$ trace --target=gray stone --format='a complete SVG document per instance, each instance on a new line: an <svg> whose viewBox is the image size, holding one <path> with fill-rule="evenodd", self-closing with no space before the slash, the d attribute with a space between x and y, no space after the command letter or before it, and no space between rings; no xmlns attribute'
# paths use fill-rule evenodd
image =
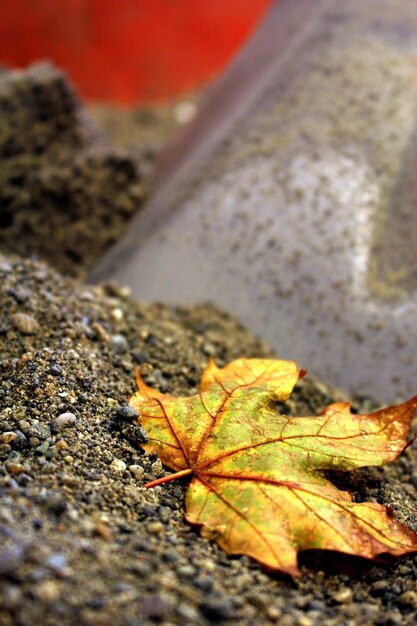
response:
<svg viewBox="0 0 417 626"><path fill-rule="evenodd" d="M23 560L24 555L24 551L23 546L15 545L4 545L0 550L0 575L11 575L21 564Z"/></svg>
<svg viewBox="0 0 417 626"><path fill-rule="evenodd" d="M70 428L75 426L77 420L76 415L71 412L65 412L60 415L53 421L53 425L55 430L61 430L66 428Z"/></svg>
<svg viewBox="0 0 417 626"><path fill-rule="evenodd" d="M111 336L111 341L110 339L111 346L115 352L120 354L124 353L128 351L129 347L128 343L124 335L118 334Z"/></svg>

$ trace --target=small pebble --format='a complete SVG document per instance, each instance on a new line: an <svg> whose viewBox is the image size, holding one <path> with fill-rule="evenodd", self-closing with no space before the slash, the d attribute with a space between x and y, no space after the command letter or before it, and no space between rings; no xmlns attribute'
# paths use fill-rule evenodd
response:
<svg viewBox="0 0 417 626"><path fill-rule="evenodd" d="M148 355L142 351L137 350L132 352L132 356L134 360L137 364L143 364L147 363L148 359Z"/></svg>
<svg viewBox="0 0 417 626"><path fill-rule="evenodd" d="M148 376L152 373L153 369L154 369L152 364L148 362L144 362L143 364L138 367L139 371L142 376Z"/></svg>
<svg viewBox="0 0 417 626"><path fill-rule="evenodd" d="M147 617L153 621L159 622L163 621L165 616L168 612L170 607L167 601L160 595L156 594L145 597L142 603L142 611L145 617Z"/></svg>
<svg viewBox="0 0 417 626"><path fill-rule="evenodd" d="M63 485L65 485L69 487L79 487L81 484L81 480L79 477L71 475L65 474L64 473L61 477L61 481Z"/></svg>
<svg viewBox="0 0 417 626"><path fill-rule="evenodd" d="M20 474L19 473L18 480L20 486L23 486L27 484L33 480L27 473L24 472Z"/></svg>
<svg viewBox="0 0 417 626"><path fill-rule="evenodd" d="M156 477L160 476L163 470L163 467L161 462L160 459L157 459L151 466L152 472Z"/></svg>
<svg viewBox="0 0 417 626"><path fill-rule="evenodd" d="M166 506L163 506L159 508L158 513L159 517L163 523L168 523L172 516L172 511L170 507Z"/></svg>
<svg viewBox="0 0 417 626"><path fill-rule="evenodd" d="M129 566L129 570L137 576L145 579L150 577L153 571L152 567L149 563L142 561L132 562Z"/></svg>
<svg viewBox="0 0 417 626"><path fill-rule="evenodd" d="M62 374L62 369L60 365L56 363L55 363L50 366L50 371L54 376L58 376Z"/></svg>
<svg viewBox="0 0 417 626"><path fill-rule="evenodd" d="M114 321L119 322L123 320L124 316L123 310L117 307L113 309L112 308L111 314Z"/></svg>
<svg viewBox="0 0 417 626"><path fill-rule="evenodd" d="M383 596L386 590L389 585L388 581L386 579L382 579L380 580L376 580L372 585L371 590L371 594L374 596Z"/></svg>
<svg viewBox="0 0 417 626"><path fill-rule="evenodd" d="M223 593L215 592L217 593L208 594L200 606L202 612L210 621L229 620L236 616L231 602Z"/></svg>
<svg viewBox="0 0 417 626"><path fill-rule="evenodd" d="M177 610L179 617L186 621L191 623L198 624L199 620L199 615L197 611L191 606L183 602L178 605Z"/></svg>
<svg viewBox="0 0 417 626"><path fill-rule="evenodd" d="M17 429L15 432L16 436L16 438L13 443L13 447L16 449L22 449L27 447L28 443L27 437L24 435L22 431Z"/></svg>
<svg viewBox="0 0 417 626"><path fill-rule="evenodd" d="M51 433L50 429L47 425L40 423L35 422L31 422L30 424L29 433L30 436L36 437L43 440L49 438Z"/></svg>
<svg viewBox="0 0 417 626"><path fill-rule="evenodd" d="M409 606L415 608L417 608L417 592L412 590L409 590L404 592L399 596L398 601L401 605L405 606Z"/></svg>
<svg viewBox="0 0 417 626"><path fill-rule="evenodd" d="M112 533L110 529L107 524L103 521L99 521L95 524L94 528L94 532L102 538L106 540L111 540L113 537Z"/></svg>
<svg viewBox="0 0 417 626"><path fill-rule="evenodd" d="M121 406L116 409L115 414L116 418L122 421L132 421L138 418L139 414L137 410L132 406Z"/></svg>
<svg viewBox="0 0 417 626"><path fill-rule="evenodd" d="M178 568L177 571L180 576L189 577L187 578L192 577L196 574L196 570L193 566L189 565L183 565Z"/></svg>
<svg viewBox="0 0 417 626"><path fill-rule="evenodd" d="M110 337L109 335L102 325L97 322L93 324L92 323L92 328L94 332L95 332L98 339L106 343L110 343Z"/></svg>
<svg viewBox="0 0 417 626"><path fill-rule="evenodd" d="M46 563L47 566L54 571L58 572L62 572L67 566L68 562L66 557L62 554L58 553L54 553L47 558Z"/></svg>
<svg viewBox="0 0 417 626"><path fill-rule="evenodd" d="M45 441L45 442L42 443L35 448L36 453L41 454L39 455L44 455L48 452L49 448L49 443Z"/></svg>
<svg viewBox="0 0 417 626"><path fill-rule="evenodd" d="M23 592L21 590L18 585L11 585L13 584L8 585L4 584L3 587L4 596L3 597L3 608L9 610L18 609L22 601Z"/></svg>
<svg viewBox="0 0 417 626"><path fill-rule="evenodd" d="M15 432L7 431L3 432L0 436L0 443L4 444L8 444L16 440L17 439L17 435Z"/></svg>
<svg viewBox="0 0 417 626"><path fill-rule="evenodd" d="M140 426L136 426L135 434L137 438L140 443L147 443L149 440L148 434L144 428Z"/></svg>
<svg viewBox="0 0 417 626"><path fill-rule="evenodd" d="M141 480L143 476L144 472L144 468L139 465L133 464L129 466L129 470L137 480Z"/></svg>
<svg viewBox="0 0 417 626"><path fill-rule="evenodd" d="M151 522L147 525L147 529L149 533L154 534L161 534L164 528L162 523L158 521L154 521L156 522Z"/></svg>
<svg viewBox="0 0 417 626"><path fill-rule="evenodd" d="M209 559L204 559L200 561L199 562L199 567L207 572L212 572L216 570L216 565L213 560Z"/></svg>
<svg viewBox="0 0 417 626"><path fill-rule="evenodd" d="M124 472L126 469L126 464L124 461L117 459L115 459L111 462L110 467L113 471L120 472Z"/></svg>
<svg viewBox="0 0 417 626"><path fill-rule="evenodd" d="M53 425L56 430L60 430L73 427L76 423L77 419L76 415L70 412L65 412L60 415L55 419L53 421Z"/></svg>
<svg viewBox="0 0 417 626"><path fill-rule="evenodd" d="M23 547L14 545L9 546L7 545L2 546L4 547L0 547L0 575L10 575L20 566L23 561L24 556L24 552Z"/></svg>
<svg viewBox="0 0 417 626"><path fill-rule="evenodd" d="M30 423L25 419L21 419L18 423L21 433L22 431L25 435L29 433L30 427Z"/></svg>
<svg viewBox="0 0 417 626"><path fill-rule="evenodd" d="M282 614L279 608L272 606L270 606L266 608L266 614L268 618L272 621L278 621L282 615Z"/></svg>
<svg viewBox="0 0 417 626"><path fill-rule="evenodd" d="M296 623L297 625L298 626L315 626L313 619L307 616L302 616L298 618Z"/></svg>
<svg viewBox="0 0 417 626"><path fill-rule="evenodd" d="M163 340L164 344L170 346L174 345L178 341L176 337L172 336L165 336Z"/></svg>
<svg viewBox="0 0 417 626"><path fill-rule="evenodd" d="M23 473L25 469L23 465L17 462L11 461L10 461L6 464L6 468L9 474L16 475Z"/></svg>
<svg viewBox="0 0 417 626"><path fill-rule="evenodd" d="M4 261L3 260L0 264L0 272L6 274L10 273L12 270L12 266L8 263Z"/></svg>
<svg viewBox="0 0 417 626"><path fill-rule="evenodd" d="M347 588L348 587L343 587L333 594L333 598L337 603L342 604L349 604L352 602L353 598L351 589Z"/></svg>
<svg viewBox="0 0 417 626"><path fill-rule="evenodd" d="M65 497L61 493L57 492L50 492L47 496L46 505L49 511L57 515L61 515L65 511L67 507L67 503Z"/></svg>
<svg viewBox="0 0 417 626"><path fill-rule="evenodd" d="M110 339L110 344L112 348L116 353L121 354L127 352L129 348L129 345L125 336L120 334L115 334L117 335L112 335Z"/></svg>
<svg viewBox="0 0 417 626"><path fill-rule="evenodd" d="M15 289L9 289L8 288L7 293L13 297L16 301L17 302L21 304L28 301L31 295L30 291L27 289L23 287L18 287Z"/></svg>
<svg viewBox="0 0 417 626"><path fill-rule="evenodd" d="M24 313L17 313L10 316L10 321L14 328L23 334L28 335L34 335L38 333L40 329L40 326L36 319L32 316Z"/></svg>
<svg viewBox="0 0 417 626"><path fill-rule="evenodd" d="M56 581L50 580L45 580L37 585L35 589L35 595L41 600L47 603L51 603L57 600L60 594L60 589L59 585Z"/></svg>
<svg viewBox="0 0 417 626"><path fill-rule="evenodd" d="M269 599L267 595L260 592L254 590L249 594L248 599L252 605L253 605L259 609L265 609L266 605L268 607Z"/></svg>

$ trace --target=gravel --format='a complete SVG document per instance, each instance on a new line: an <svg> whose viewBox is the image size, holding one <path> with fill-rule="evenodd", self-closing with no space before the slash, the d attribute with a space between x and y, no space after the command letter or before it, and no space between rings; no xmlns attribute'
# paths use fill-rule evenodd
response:
<svg viewBox="0 0 417 626"><path fill-rule="evenodd" d="M0 341L0 484L2 504L0 511L0 623L50 626L59 624L130 626L134 624L283 624L288 626L373 624L378 625L414 624L417 612L417 558L410 557L373 563L337 554L321 552L300 554L302 578L295 581L265 570L246 557L229 557L184 522L183 513L186 480L147 490L142 485L166 472L158 459L140 449L144 431L133 422L137 415L126 405L135 387L134 370L138 366L146 382L164 392L187 395L194 392L207 359L207 344L220 366L239 356L270 356L270 349L247 332L233 318L206 304L187 309L133 302L125 290L114 285L90 287L61 276L39 262L12 257L0 259ZM357 500L369 499L389 503L401 520L417 530L415 475L417 452L411 445L397 462L383 468L371 468L332 477L339 487L350 490ZM314 414L333 399L343 399L343 394L307 377L300 382L291 400L282 409L292 414ZM30 335L21 332L11 321L18 314L30 315L39 322L38 332ZM125 336L129 348L124 352L115 351L110 337ZM355 408L377 406L371 398L357 399ZM11 292L24 288L29 296L23 301L15 298Z"/></svg>
<svg viewBox="0 0 417 626"><path fill-rule="evenodd" d="M132 301L126 288L113 284L92 287L60 274L41 262L23 257L36 254L50 260L57 269L80 277L125 226L131 211L139 207L146 193L149 166L164 135L148 138L153 148L135 155L106 146L86 116L62 73L43 65L18 73L3 72L0 76L0 108L4 113L0 131L0 247L8 256L0 256L0 620L1 626L106 626L216 624L302 626L411 625L417 622L417 557L371 562L334 553L310 552L299 555L303 576L297 581L263 569L246 557L229 557L183 520L186 479L146 490L143 485L167 472L158 459L140 449L147 436L128 401L135 388L135 367L139 370L146 383L167 394L195 394L202 371L211 355L220 366L236 358L272 356L271 350L226 314L207 304L183 309ZM337 486L350 491L357 501L372 500L389 504L398 518L417 531L417 448L414 444L392 465L330 476ZM291 399L279 409L293 415L314 415L333 400L345 400L343 393L309 377L300 380ZM370 411L379 404L370 397L354 398L354 409ZM123 117L126 143L130 140L134 114ZM104 122L119 132L114 111L107 111ZM149 120L145 115L137 127L139 134Z"/></svg>

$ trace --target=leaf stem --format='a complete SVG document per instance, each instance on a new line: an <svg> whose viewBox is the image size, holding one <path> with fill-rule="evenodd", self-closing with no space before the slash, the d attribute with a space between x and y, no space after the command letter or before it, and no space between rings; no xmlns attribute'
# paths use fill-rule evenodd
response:
<svg viewBox="0 0 417 626"><path fill-rule="evenodd" d="M189 468L177 472L163 477L150 482L144 485L145 488L149 488L183 477L192 474L193 470Z"/></svg>

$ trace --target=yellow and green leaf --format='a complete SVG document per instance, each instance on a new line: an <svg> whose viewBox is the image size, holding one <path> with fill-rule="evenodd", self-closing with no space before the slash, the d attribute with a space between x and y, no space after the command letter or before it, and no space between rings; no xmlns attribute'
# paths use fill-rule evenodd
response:
<svg viewBox="0 0 417 626"><path fill-rule="evenodd" d="M295 576L299 575L297 555L300 550L315 549L333 550L369 558L385 553L399 556L417 550L417 534L394 518L389 508L373 502L354 503L350 494L335 487L326 476L328 470L348 471L359 467L380 465L395 460L407 445L406 437L417 405L417 396L405 403L366 415L352 414L348 403L331 404L317 417L290 417L280 414L275 407L288 399L299 377L305 374L291 361L256 359L239 359L220 369L211 361L203 375L198 394L180 399L162 394L148 387L138 375L138 389L129 402L139 413L140 424L148 431L149 441L142 446L149 452L156 452L163 463L177 472L148 484L147 487L190 474L194 475L186 496L186 520L200 526L202 535L215 541L229 554L246 554L269 567Z"/></svg>

